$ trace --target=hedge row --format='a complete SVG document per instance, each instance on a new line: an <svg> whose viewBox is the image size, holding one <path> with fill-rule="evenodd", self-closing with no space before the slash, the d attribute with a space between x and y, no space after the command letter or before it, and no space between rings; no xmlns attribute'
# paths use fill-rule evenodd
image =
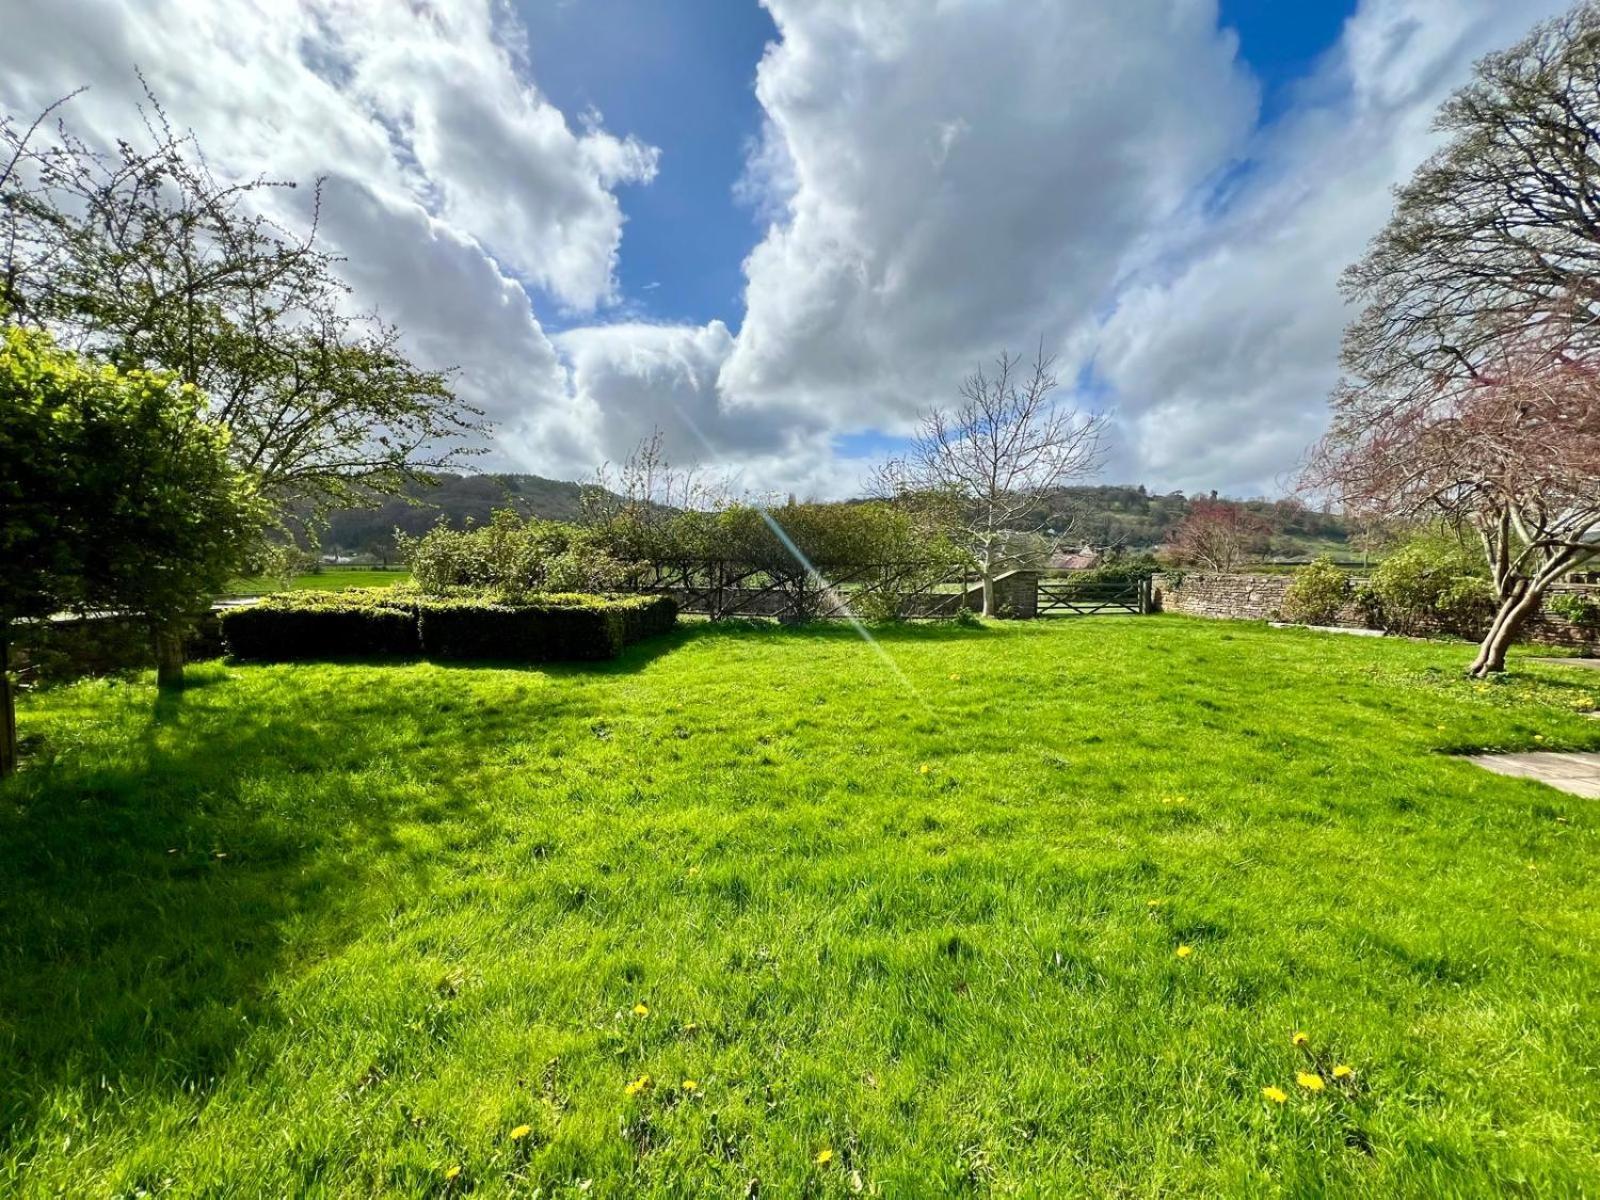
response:
<svg viewBox="0 0 1600 1200"><path fill-rule="evenodd" d="M464 598L436 599L385 589L351 589L335 592L300 592L268 597L256 604L222 612L223 637L228 653L236 658L267 661L399 656L535 662L614 659L631 643L674 627L678 609L670 598L649 596L551 595L516 605Z"/></svg>

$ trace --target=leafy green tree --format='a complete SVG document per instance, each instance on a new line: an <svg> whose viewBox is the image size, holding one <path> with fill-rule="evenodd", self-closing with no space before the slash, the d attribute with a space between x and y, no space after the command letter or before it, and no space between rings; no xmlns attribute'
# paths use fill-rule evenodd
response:
<svg viewBox="0 0 1600 1200"><path fill-rule="evenodd" d="M266 217L275 194L295 186L282 181L218 179L191 135L176 135L154 97L148 98L144 136L121 141L114 153L102 154L73 135L66 123L26 125L0 115L0 299L16 323L51 329L62 343L122 369L166 370L205 393L213 417L229 429L232 459L258 477L262 493L282 508L309 509L316 515L375 494L391 494L460 458L464 440L482 432L481 413L454 395L444 374L415 366L403 351L399 330L373 317L353 314L336 259L316 243L315 215L308 230L291 230Z"/></svg>
<svg viewBox="0 0 1600 1200"><path fill-rule="evenodd" d="M170 374L97 366L59 347L43 332L0 326L0 659L6 659L14 622L63 610L104 610L138 615L150 624L163 686L182 681L182 639L196 613L248 559L262 532L266 513L251 476L232 464L226 428L208 417L204 395ZM15 769L16 746L10 677L0 670L3 690L0 772Z"/></svg>

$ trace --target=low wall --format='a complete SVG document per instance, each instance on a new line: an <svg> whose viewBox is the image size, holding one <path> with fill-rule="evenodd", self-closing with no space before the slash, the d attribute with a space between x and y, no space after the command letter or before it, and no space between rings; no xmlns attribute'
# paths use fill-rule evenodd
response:
<svg viewBox="0 0 1600 1200"><path fill-rule="evenodd" d="M770 589L731 587L718 590L663 587L655 592L672 598L684 613L728 617L750 617L793 618L798 616L796 598L792 593ZM911 620L952 617L964 607L979 612L982 608L982 583L974 583L964 592L918 592L901 597L900 615ZM1018 569L995 578L995 599L997 614L1012 619L1034 619L1038 614L1038 572ZM836 600L823 595L816 599L824 616L840 618L847 616ZM713 605L720 605L720 611L712 612Z"/></svg>
<svg viewBox="0 0 1600 1200"><path fill-rule="evenodd" d="M1259 620L1279 620L1284 598L1294 578L1291 574L1258 575L1187 572L1155 575L1153 583L1156 606L1162 611L1209 618ZM1550 612L1542 610L1526 623L1519 641L1596 651L1600 646L1595 629L1587 629ZM1331 624L1348 628L1367 628L1367 623L1355 605L1347 605ZM1358 587L1366 581L1360 578L1351 580ZM1553 592L1580 589L1554 588Z"/></svg>

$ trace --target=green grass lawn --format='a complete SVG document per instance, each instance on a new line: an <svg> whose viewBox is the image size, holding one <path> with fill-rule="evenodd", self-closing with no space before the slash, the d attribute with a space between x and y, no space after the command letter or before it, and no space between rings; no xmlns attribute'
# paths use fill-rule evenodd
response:
<svg viewBox="0 0 1600 1200"><path fill-rule="evenodd" d="M336 590L349 587L382 587L408 579L410 574L407 568L347 567L335 566L293 577L288 583L287 590ZM235 581L228 589L229 596L245 596L258 595L285 590L283 580L258 577Z"/></svg>
<svg viewBox="0 0 1600 1200"><path fill-rule="evenodd" d="M180 696L158 700L149 681L84 683L26 697L19 717L31 764L0 795L0 1193L21 1195L1032 1196L1178 1195L1571 1196L1600 1192L1600 814L1595 803L1482 771L1452 755L1475 747L1600 749L1600 724L1577 715L1592 674L1532 666L1493 686L1460 679L1470 649L1150 616L889 632L893 669L846 629L688 627L605 666L516 669L415 665L200 666Z"/></svg>

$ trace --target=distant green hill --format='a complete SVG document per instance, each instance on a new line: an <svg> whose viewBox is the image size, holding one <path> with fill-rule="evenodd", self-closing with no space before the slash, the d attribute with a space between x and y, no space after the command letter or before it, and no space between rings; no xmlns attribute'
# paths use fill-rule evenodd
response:
<svg viewBox="0 0 1600 1200"><path fill-rule="evenodd" d="M395 529L417 536L442 520L454 528L487 522L496 509L510 508L523 515L558 520L575 520L580 516L583 485L524 474L440 475L436 486L410 485L401 497L390 498L375 506L346 509L333 514L322 540L325 550L348 554L371 554L383 559L393 554Z"/></svg>
<svg viewBox="0 0 1600 1200"><path fill-rule="evenodd" d="M412 485L402 498L393 498L374 506L348 509L334 514L323 540L324 549L344 554L371 554L384 561L393 554L395 528L417 536L443 519L451 528L487 521L496 509L510 507L522 515L570 521L581 516L583 485L526 474L442 475L435 487ZM1166 542L1187 513L1192 499L1179 492L1159 494L1137 485L1096 485L1061 488L1047 495L1033 517L1055 531L1070 531L1069 539L1100 547L1119 546L1131 551L1151 550ZM1268 557L1282 559L1305 558L1326 552L1337 559L1355 558L1346 521L1337 515L1315 511L1294 500L1256 500L1238 502L1263 519L1272 531Z"/></svg>
<svg viewBox="0 0 1600 1200"><path fill-rule="evenodd" d="M1214 494L1190 497L1181 492L1153 493L1141 485L1093 485L1062 488L1048 494L1034 515L1055 531L1071 531L1071 539L1100 547L1120 546L1132 551L1151 550L1167 542L1189 511L1192 499L1216 498ZM1293 499L1233 501L1259 517L1271 531L1268 558L1302 558L1326 553L1338 559L1354 556L1348 522L1340 515L1316 511Z"/></svg>

